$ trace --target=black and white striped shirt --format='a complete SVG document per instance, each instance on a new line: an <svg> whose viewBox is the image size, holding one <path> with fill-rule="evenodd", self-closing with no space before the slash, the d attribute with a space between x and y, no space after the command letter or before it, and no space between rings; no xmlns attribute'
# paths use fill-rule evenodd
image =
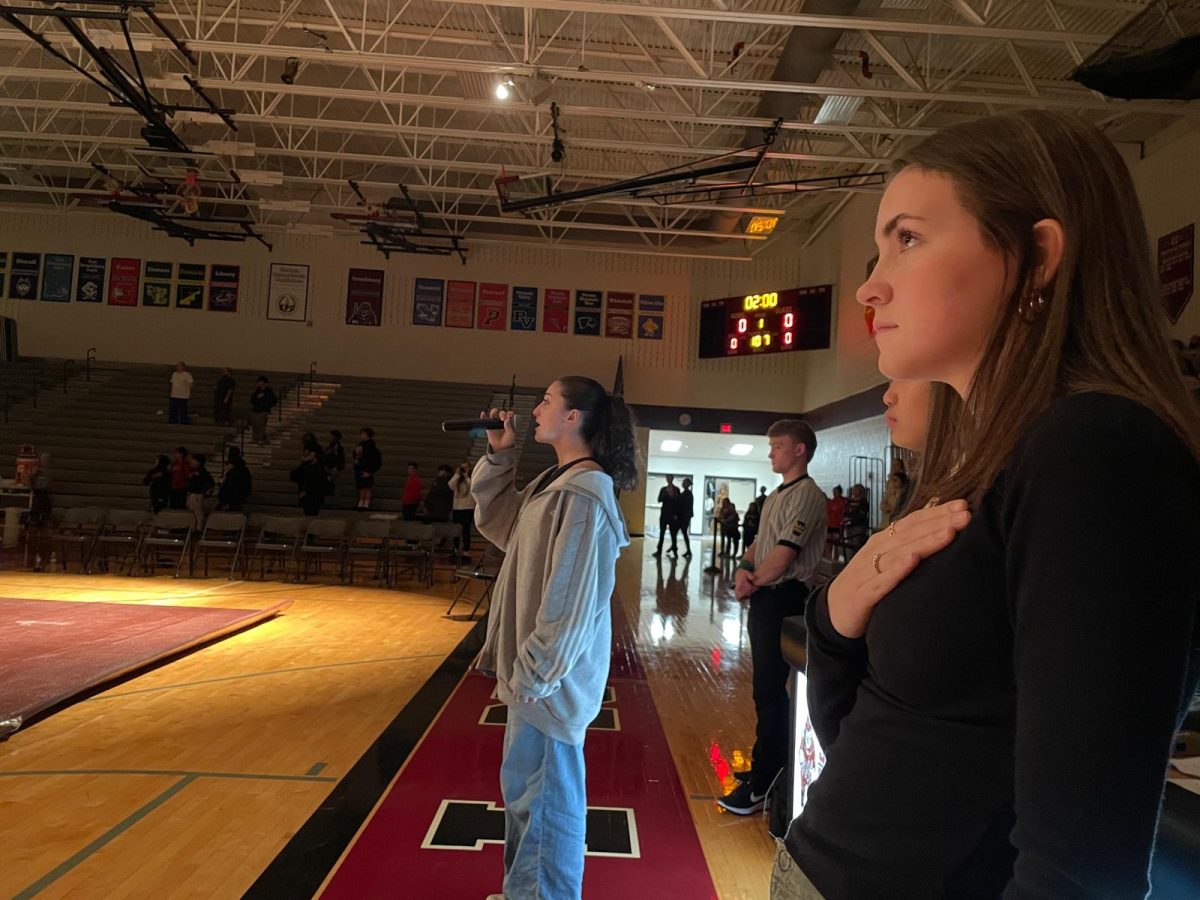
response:
<svg viewBox="0 0 1200 900"><path fill-rule="evenodd" d="M781 485L768 495L761 513L759 528L754 544L754 563L757 568L777 545L783 545L795 550L798 556L775 583L791 580L809 581L815 573L823 551L826 528L826 497L813 480L807 474Z"/></svg>

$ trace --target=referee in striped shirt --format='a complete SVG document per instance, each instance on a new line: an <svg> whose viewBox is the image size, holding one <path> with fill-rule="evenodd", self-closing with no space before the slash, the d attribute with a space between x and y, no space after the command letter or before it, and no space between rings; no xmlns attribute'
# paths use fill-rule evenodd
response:
<svg viewBox="0 0 1200 900"><path fill-rule="evenodd" d="M772 471L782 477L782 484L769 494L761 512L759 531L753 544L746 548L736 574L735 595L740 602L749 603L748 626L753 668L753 695L757 716L756 739L752 753L752 770L739 776L740 786L717 802L732 814L749 815L763 808L768 790L786 763L788 749L789 703L786 688L790 668L781 651L782 619L803 613L809 590L807 583L816 572L825 541L826 497L806 472L817 445L813 429L803 420L786 419L775 422L768 430Z"/></svg>

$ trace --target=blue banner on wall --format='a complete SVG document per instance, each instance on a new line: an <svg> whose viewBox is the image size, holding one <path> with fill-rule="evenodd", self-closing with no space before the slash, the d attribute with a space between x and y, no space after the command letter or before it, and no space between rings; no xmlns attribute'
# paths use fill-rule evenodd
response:
<svg viewBox="0 0 1200 900"><path fill-rule="evenodd" d="M413 325L441 326L443 321L444 301L444 282L440 279L416 278L414 285Z"/></svg>
<svg viewBox="0 0 1200 900"><path fill-rule="evenodd" d="M65 302L70 302L74 273L74 255L46 253L41 298L46 301Z"/></svg>
<svg viewBox="0 0 1200 900"><path fill-rule="evenodd" d="M512 331L536 332L538 307L538 288L514 286L512 290L512 299L510 327Z"/></svg>

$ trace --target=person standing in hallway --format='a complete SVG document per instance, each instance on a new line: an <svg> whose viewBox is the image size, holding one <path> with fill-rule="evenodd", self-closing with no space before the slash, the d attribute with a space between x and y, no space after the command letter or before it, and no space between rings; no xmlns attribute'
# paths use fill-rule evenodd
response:
<svg viewBox="0 0 1200 900"><path fill-rule="evenodd" d="M552 383L533 412L535 441L554 447L558 463L518 492L516 482L514 413L492 409L489 416L504 419L504 430L487 430L488 452L476 465L472 483L479 532L506 554L496 580L486 639L477 667L497 678L497 694L508 710L500 778L506 820L503 894L493 894L488 900L579 900L582 888L587 803L583 746L587 727L599 712L604 695L611 653L611 604L617 556L630 540L613 488L633 489L638 470L634 421L624 402L590 378L569 375Z"/></svg>
<svg viewBox="0 0 1200 900"><path fill-rule="evenodd" d="M256 444L266 444L268 440L267 433L267 423L270 412L278 403L277 398L266 376L260 375L257 380L256 388L249 398L250 411L249 415L253 438Z"/></svg>
<svg viewBox="0 0 1200 900"><path fill-rule="evenodd" d="M857 292L857 301L873 311L880 372L892 379L934 382L926 445L909 513L873 536L834 581L811 598L806 615L808 699L812 725L828 758L776 857L772 897L1004 898L1141 898L1150 894L1156 834L1173 741L1200 676L1200 416L1169 353L1159 285L1135 186L1124 156L1096 126L1072 114L1027 110L955 124L902 153L880 203L874 230L880 262ZM1146 497L1154 497L1154 528L1122 526L1145 519Z"/></svg>
<svg viewBox="0 0 1200 900"><path fill-rule="evenodd" d="M817 446L815 434L805 420L779 420L767 430L772 471L782 477L782 484L767 496L760 519L760 529L753 544L745 548L735 576L735 597L749 606L747 625L751 649L753 696L757 720L751 770L742 783L717 803L727 811L744 816L762 810L769 790L788 761L790 707L786 687L791 670L781 651L782 622L787 617L803 614L810 589L807 582L815 575L825 543L826 497L807 472Z"/></svg>
<svg viewBox="0 0 1200 900"><path fill-rule="evenodd" d="M190 424L188 409L194 379L183 361L176 363L175 371L171 374L170 381L169 413L168 420L169 424Z"/></svg>
<svg viewBox="0 0 1200 900"><path fill-rule="evenodd" d="M657 500L660 504L659 536L657 548L653 554L656 558L662 555L664 539L669 529L671 536L671 546L668 552L672 555L677 555L677 537L679 526L679 503L681 492L674 484L674 475L667 474L666 479L666 485L660 489Z"/></svg>
<svg viewBox="0 0 1200 900"><path fill-rule="evenodd" d="M694 498L692 490L692 480L689 476L682 479L682 488L679 500L679 527L683 537L685 545L684 558L690 559L693 555L690 549L690 523L694 515Z"/></svg>
<svg viewBox="0 0 1200 900"><path fill-rule="evenodd" d="M214 388L214 422L219 425L231 425L233 421L232 409L236 382L229 367L224 369Z"/></svg>

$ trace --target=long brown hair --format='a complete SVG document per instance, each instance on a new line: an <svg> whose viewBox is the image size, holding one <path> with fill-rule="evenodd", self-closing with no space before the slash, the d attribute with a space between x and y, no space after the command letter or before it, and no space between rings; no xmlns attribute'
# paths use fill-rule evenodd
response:
<svg viewBox="0 0 1200 900"><path fill-rule="evenodd" d="M1013 293L1001 303L965 401L946 385L934 385L927 446L913 507L935 497L979 499L993 482L1031 422L1058 397L1094 390L1132 399L1156 413L1200 460L1200 415L1187 394L1166 337L1143 217L1128 169L1112 143L1095 127L1069 114L1033 110L983 118L948 128L925 140L896 164L950 177L960 201L978 222L983 236L1016 268ZM1053 279L1038 291L1038 260L1032 226L1041 219L1057 219L1064 231L1063 255Z"/></svg>

